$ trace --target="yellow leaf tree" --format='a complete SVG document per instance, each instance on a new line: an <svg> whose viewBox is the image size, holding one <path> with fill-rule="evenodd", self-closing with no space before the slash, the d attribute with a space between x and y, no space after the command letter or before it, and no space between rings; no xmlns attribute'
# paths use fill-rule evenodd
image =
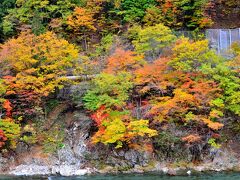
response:
<svg viewBox="0 0 240 180"><path fill-rule="evenodd" d="M87 10L81 7L76 7L73 13L73 14L68 17L67 23L70 29L74 31L74 34L82 36L81 40L83 39L84 41L85 49L87 49L87 35L88 33L96 30L96 29L94 26L94 21L93 14Z"/></svg>
<svg viewBox="0 0 240 180"><path fill-rule="evenodd" d="M19 37L11 39L1 46L0 57L0 64L5 64L3 70L5 75L5 83L8 85L7 94L8 95L14 94L19 101L22 98L21 104L26 103L29 105L31 101L36 105L36 99L41 100L42 98L47 96L51 93L57 88L61 88L63 86L63 82L66 81L65 75L67 74L67 70L73 66L75 61L78 57L78 51L75 46L67 42L66 40L58 38L55 34L51 32L47 32L47 33L37 36L30 33L22 33Z"/></svg>

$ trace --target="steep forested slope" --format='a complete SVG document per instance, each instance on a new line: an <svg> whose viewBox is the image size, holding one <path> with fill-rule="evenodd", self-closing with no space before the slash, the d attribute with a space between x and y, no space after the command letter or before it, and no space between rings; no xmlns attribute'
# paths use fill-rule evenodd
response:
<svg viewBox="0 0 240 180"><path fill-rule="evenodd" d="M236 148L232 145L239 143L240 88L239 69L240 47L237 42L231 47L232 58L224 58L209 48L208 42L200 32L209 27L237 27L238 23L227 23L229 19L239 16L239 5L237 1L175 0L33 0L4 0L0 6L0 31L1 37L0 64L0 149L2 156L7 157L18 154L22 146L27 147L25 151L39 149L46 154L53 154L60 151L76 152L71 138L80 139L84 136L84 149L88 149L88 153L85 157L92 166L96 161L103 162L111 155L123 152L148 153L155 160L177 161L182 160L197 163L207 159L213 159L217 152L230 144L236 152ZM192 38L180 37L176 31L192 30ZM84 135L80 132L74 133L80 126L84 131ZM124 159L132 163L132 159L127 154ZM135 165L128 162L126 167ZM93 154L98 155L95 159ZM73 134L69 136L71 130Z"/></svg>

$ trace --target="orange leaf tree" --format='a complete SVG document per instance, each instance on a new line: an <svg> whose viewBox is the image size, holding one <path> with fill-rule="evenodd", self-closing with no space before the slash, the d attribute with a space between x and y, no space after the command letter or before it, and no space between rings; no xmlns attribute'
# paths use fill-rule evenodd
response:
<svg viewBox="0 0 240 180"><path fill-rule="evenodd" d="M5 142L7 139L3 131L3 130L0 129L0 150L5 144Z"/></svg>
<svg viewBox="0 0 240 180"><path fill-rule="evenodd" d="M207 41L190 42L189 40L185 39L177 43L173 49L173 53L172 57L166 58L161 58L153 63L145 65L144 67L135 71L135 77L136 75L135 83L138 85L137 90L141 95L149 101L150 110L145 116L152 118L157 122L169 122L188 123L193 121L197 122L198 127L203 125L201 124L206 124L209 129L217 130L223 127L223 124L214 121L223 115L222 109L220 109L212 105L212 101L219 97L221 90L213 79L209 79L209 77L201 72L201 67L206 63L214 64L218 58L213 52L209 50Z"/></svg>
<svg viewBox="0 0 240 180"><path fill-rule="evenodd" d="M106 73L109 73L114 74L120 71L126 71L130 72L135 70L139 68L145 64L146 63L144 59L143 55L139 55L136 53L132 51L126 51L122 49L118 48L113 55L110 56L107 60L107 66L105 70Z"/></svg>

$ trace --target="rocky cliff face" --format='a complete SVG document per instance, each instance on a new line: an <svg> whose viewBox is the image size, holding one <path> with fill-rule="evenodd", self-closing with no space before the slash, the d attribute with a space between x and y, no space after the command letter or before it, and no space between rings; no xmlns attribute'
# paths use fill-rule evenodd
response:
<svg viewBox="0 0 240 180"><path fill-rule="evenodd" d="M61 121L66 122L64 146L55 153L49 154L44 153L42 147L37 145L30 147L23 143L19 143L16 150L16 154L14 154L10 157L6 158L0 156L0 173L4 173L16 175L40 175L59 174L64 176L81 175L89 173L111 173L122 172L126 173L131 172L137 172L139 173L151 171L157 171L167 173L172 175L186 173L189 171L205 171L212 170L216 171L229 170L240 170L240 166L238 154L231 144L226 145L218 150L212 151L209 155L202 158L202 162L197 164L197 165L190 162L192 155L190 149L186 149L186 155L188 158L181 160L163 158L159 159L155 152L149 152L140 150L126 149L117 149L101 145L91 146L90 139L93 125L92 122L83 110L76 110L72 112L66 112L67 115Z"/></svg>

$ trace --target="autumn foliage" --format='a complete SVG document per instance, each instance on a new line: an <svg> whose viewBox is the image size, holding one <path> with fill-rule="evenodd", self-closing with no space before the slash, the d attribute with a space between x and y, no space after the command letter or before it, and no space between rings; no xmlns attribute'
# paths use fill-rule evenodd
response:
<svg viewBox="0 0 240 180"><path fill-rule="evenodd" d="M8 100L6 100L5 102L4 100L3 107L6 111L6 115L7 117L11 117L11 113L12 109L11 102Z"/></svg>
<svg viewBox="0 0 240 180"><path fill-rule="evenodd" d="M103 111L105 111L105 107L103 106L99 108L96 112L91 115L91 117L95 122L98 127L101 126L101 125L104 119L105 120L109 115L105 112Z"/></svg>
<svg viewBox="0 0 240 180"><path fill-rule="evenodd" d="M60 39L52 32L48 32L37 37L30 33L22 33L18 38L10 40L3 45L0 54L0 64L4 65L3 72L8 75L3 77L8 88L7 89L6 96L16 96L17 98L5 102L5 106L8 106L7 102L13 101L14 111L14 115L18 116L22 115L21 110L25 109L25 113L30 115L34 114L34 106L41 105L41 99L48 96L50 93L54 92L56 88L62 88L62 85L66 80L64 76L67 72L66 70L74 65L74 61L78 58L78 52L74 45L68 43L66 40Z"/></svg>
<svg viewBox="0 0 240 180"><path fill-rule="evenodd" d="M47 33L37 36L27 33L23 33L16 39L11 39L1 47L2 49L0 55L0 64L6 64L7 69L11 69L14 75L13 79L15 82L15 87L20 90L30 90L42 96L48 96L49 93L53 92L56 87L60 87L61 82L65 80L62 76L67 73L65 69L72 66L74 61L78 56L78 52L74 45L69 44L66 40L60 39L54 34L48 31Z"/></svg>
<svg viewBox="0 0 240 180"><path fill-rule="evenodd" d="M45 103L45 98L47 97L57 89L61 89L67 80L64 76L66 75L68 69L74 66L75 61L78 57L78 51L76 47L65 40L59 38L54 33L50 32L37 36L29 32L24 32L16 38L11 39L1 46L0 57L0 63L2 67L1 71L4 75L1 81L1 95L2 111L3 113L0 118L0 128L5 135L3 139L7 138L7 142L8 148L15 148L20 137L21 133L21 122L31 120L40 114Z"/></svg>
<svg viewBox="0 0 240 180"><path fill-rule="evenodd" d="M0 129L0 148L2 148L4 146L5 142L7 139L3 131L3 130Z"/></svg>
<svg viewBox="0 0 240 180"><path fill-rule="evenodd" d="M221 19L222 13L231 16L231 12L224 12L218 5L223 4L227 7L237 9L238 3L234 1L218 0L214 1L200 0L61 0L56 1L42 0L20 0L16 1L2 0L0 8L0 151L14 150L20 141L30 146L36 144L45 147L49 151L64 147L65 128L70 128L78 120L83 127L85 123L77 114L89 116L85 120L93 127L89 128L89 140L95 147L120 148L124 150L135 149L155 153L160 152L170 154L182 148L193 153L205 151L207 154L211 148L219 148L225 134L239 134L240 130L239 122L240 108L240 46L237 42L232 45L231 50L232 55L227 58L223 57L210 48L209 43L199 32L213 23L214 19ZM179 37L182 32L197 34L193 38ZM66 115L67 120L63 121Z"/></svg>
<svg viewBox="0 0 240 180"><path fill-rule="evenodd" d="M112 111L103 107L97 111L97 112L92 115L92 117L97 124L98 130L94 135L92 138L93 143L114 144L116 145L116 148L121 148L124 144L131 145L135 141L132 141L139 137L151 137L156 135L157 131L154 130L149 128L149 121L147 120L135 120L130 117L126 112Z"/></svg>
<svg viewBox="0 0 240 180"><path fill-rule="evenodd" d="M134 55L132 51L125 51L117 49L107 60L107 65L105 71L105 76L114 76L118 79L117 74L122 71L131 73L133 83L132 90L127 92L131 94L123 100L127 103L120 104L117 106L113 105L103 106L93 109L93 113L92 118L96 123L98 130L93 137L93 142L97 143L101 142L105 144L115 143L118 147L122 147L124 141L131 146L132 139L137 139L146 133L152 131L151 136L155 130L146 128L149 124L161 126L161 124L169 124L173 123L185 126L189 132L194 131L182 138L182 141L190 144L199 143L204 136L202 133L196 134L193 129L201 128L202 131L215 133L224 127L223 123L218 121L224 116L224 105L219 102L223 95L221 95L224 90L216 80L205 70L206 66L214 67L218 63L223 63L221 58L216 55L213 51L209 49L207 40L200 40L195 42L188 39L179 39L175 44L170 55L166 57L162 57L149 63L145 62L139 64L137 60L138 55ZM93 81L98 81L98 86L95 86L95 90L101 87L101 93L107 92L109 97L115 97L115 93L114 87L112 93L108 92L111 88L103 89L106 79L101 79L97 78ZM87 109L96 100L100 104L106 100L101 100L97 97L92 101L85 101ZM85 95L85 100L89 100L91 91ZM145 124L146 129L139 128ZM116 112L122 114L116 116ZM129 112L124 115L125 110ZM134 121L135 117L139 120ZM122 88L118 87L119 91ZM133 131L138 133L130 132Z"/></svg>
<svg viewBox="0 0 240 180"><path fill-rule="evenodd" d="M93 15L85 9L80 7L76 7L72 15L71 14L68 18L67 24L75 31L80 33L82 30L84 34L84 31L91 30L95 30L94 23Z"/></svg>
<svg viewBox="0 0 240 180"><path fill-rule="evenodd" d="M107 59L107 66L105 70L105 72L110 73L116 73L120 71L126 71L131 72L139 68L145 64L146 63L144 59L143 55L139 55L135 52L131 51L126 51L122 49L118 48L119 49L116 49L115 53Z"/></svg>

